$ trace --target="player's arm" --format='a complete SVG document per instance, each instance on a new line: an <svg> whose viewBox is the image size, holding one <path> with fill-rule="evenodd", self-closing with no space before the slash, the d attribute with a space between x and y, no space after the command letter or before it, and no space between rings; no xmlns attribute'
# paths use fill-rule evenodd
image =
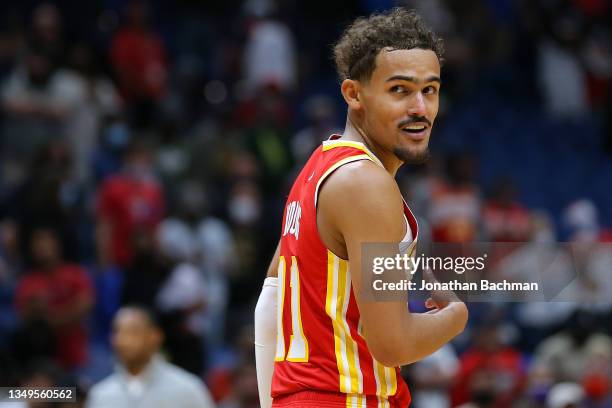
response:
<svg viewBox="0 0 612 408"><path fill-rule="evenodd" d="M450 303L436 313L424 314L410 313L407 306L407 293L405 300L395 302L379 301L364 301L362 294L362 273L371 273L366 267L362 271L361 258L361 243L400 242L404 235L406 226L403 217L403 204L397 184L385 170L368 161L360 161L343 166L331 175L320 191L318 202L318 218L323 222L344 241L350 263L353 288L364 328L363 335L373 356L385 366L400 366L414 362L429 355L463 331L467 320L467 307L460 301Z"/></svg>
<svg viewBox="0 0 612 408"><path fill-rule="evenodd" d="M279 260L280 248L280 241L279 243L268 269L266 278L263 285L255 310L254 322L255 330L255 349L257 380L260 399L260 406L263 408L270 408L272 403L271 392L271 387L275 353L277 332L277 272Z"/></svg>
<svg viewBox="0 0 612 408"><path fill-rule="evenodd" d="M280 252L280 240L279 242L276 249L268 268L266 277L277 277L278 271L278 267Z"/></svg>

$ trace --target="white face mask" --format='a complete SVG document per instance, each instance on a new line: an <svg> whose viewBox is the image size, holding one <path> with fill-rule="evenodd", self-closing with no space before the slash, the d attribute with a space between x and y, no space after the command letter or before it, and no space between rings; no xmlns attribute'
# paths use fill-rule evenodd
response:
<svg viewBox="0 0 612 408"><path fill-rule="evenodd" d="M261 210L260 206L257 200L247 195L237 195L230 200L229 207L229 214L231 219L236 223L242 225L250 225L257 221L259 218Z"/></svg>

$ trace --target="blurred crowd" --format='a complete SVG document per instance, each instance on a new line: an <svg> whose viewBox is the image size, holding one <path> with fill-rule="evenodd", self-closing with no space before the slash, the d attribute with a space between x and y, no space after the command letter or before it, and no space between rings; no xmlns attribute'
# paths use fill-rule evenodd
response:
<svg viewBox="0 0 612 408"><path fill-rule="evenodd" d="M611 242L612 208L612 5L607 0L338 0L229 0L224 2L117 0L80 2L1 2L0 20L0 385L77 384L81 404L91 387L123 363L113 337L117 330L116 313L127 304L154 310L156 325L163 331L163 358L200 378L221 408L259 407L253 355L253 309L278 238L284 201L293 179L316 146L334 132L342 132L345 113L331 59L331 45L354 16L401 5L417 9L446 42L441 107L431 142L433 157L426 165L403 169L397 178L406 198L418 217L424 242L526 242L514 255L524 265L522 273L538 270L540 252L528 246L561 240L590 244ZM464 335L429 358L404 369L417 407L612 407L612 306L569 303L472 304L470 324ZM604 244L577 257L594 273L581 289L584 297L612 298L612 290L605 286L610 256ZM565 259L554 265L559 269L575 258Z"/></svg>

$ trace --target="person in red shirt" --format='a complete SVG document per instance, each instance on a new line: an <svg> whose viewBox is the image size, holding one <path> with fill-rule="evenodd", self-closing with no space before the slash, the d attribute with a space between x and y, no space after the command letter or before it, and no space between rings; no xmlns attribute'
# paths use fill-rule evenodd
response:
<svg viewBox="0 0 612 408"><path fill-rule="evenodd" d="M475 403L479 406L502 408L511 406L524 388L526 379L524 371L522 354L516 349L511 346L502 344L499 335L500 326L493 322L486 322L477 332L474 346L468 349L460 358L460 368L451 394L452 406L456 407L468 403Z"/></svg>
<svg viewBox="0 0 612 408"><path fill-rule="evenodd" d="M162 188L154 176L150 151L143 144L135 144L128 150L123 170L118 174L107 179L102 186L98 198L98 229L97 234L99 259L102 264L114 264L126 268L131 262L134 251L133 241L138 233L153 233L164 215L164 201Z"/></svg>
<svg viewBox="0 0 612 408"><path fill-rule="evenodd" d="M515 188L510 180L500 180L494 187L490 198L486 202L482 211L484 231L489 240L493 242L524 242L529 240L530 226L530 213L516 198L516 193Z"/></svg>
<svg viewBox="0 0 612 408"><path fill-rule="evenodd" d="M24 321L43 318L52 328L56 338L57 346L55 357L64 368L69 369L80 367L87 361L87 333L83 321L93 306L94 295L91 282L86 272L81 266L65 262L62 257L60 244L57 234L51 229L39 228L34 231L30 240L30 247L34 268L21 279L16 290L16 308L18 313Z"/></svg>
<svg viewBox="0 0 612 408"><path fill-rule="evenodd" d="M477 236L478 224L481 203L479 187L473 181L475 164L473 158L468 155L462 153L450 155L447 159L446 168L446 177L435 179L431 187L431 200L428 211L432 229L432 241L437 242L451 242L456 243L473 241Z"/></svg>
<svg viewBox="0 0 612 408"><path fill-rule="evenodd" d="M155 120L156 105L166 92L168 72L165 47L160 37L149 27L149 11L146 1L135 0L130 2L126 5L125 24L118 30L113 39L110 50L110 59L118 80L121 93L131 110L132 118L136 123L143 124L150 120Z"/></svg>

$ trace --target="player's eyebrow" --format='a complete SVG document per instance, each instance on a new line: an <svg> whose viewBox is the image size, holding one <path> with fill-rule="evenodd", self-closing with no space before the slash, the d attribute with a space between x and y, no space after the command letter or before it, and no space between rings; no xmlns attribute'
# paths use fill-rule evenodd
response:
<svg viewBox="0 0 612 408"><path fill-rule="evenodd" d="M401 75L396 75L387 79L386 82L388 82L396 80L401 80L416 83L420 83L421 81L415 78L416 77ZM424 82L425 83L433 82L437 82L441 85L441 81L440 77L433 75L434 76L427 77Z"/></svg>

